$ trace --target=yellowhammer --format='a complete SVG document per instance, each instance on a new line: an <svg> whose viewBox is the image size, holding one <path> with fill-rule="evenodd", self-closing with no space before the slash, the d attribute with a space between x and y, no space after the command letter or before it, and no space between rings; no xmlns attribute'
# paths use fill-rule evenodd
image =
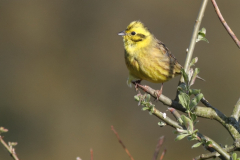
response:
<svg viewBox="0 0 240 160"><path fill-rule="evenodd" d="M182 67L177 61L175 57L171 54L170 50L166 47L164 43L155 38L144 25L144 24L139 21L132 21L128 26L125 31L119 32L118 35L123 36L123 39L125 51L125 60L127 67L129 71L129 76L127 81L127 85L131 87L131 83L133 83L137 86L141 81L141 80L145 80L156 83L162 83L161 88L159 92L159 97L162 93L163 83L171 79L175 77L175 75L180 75Z"/></svg>

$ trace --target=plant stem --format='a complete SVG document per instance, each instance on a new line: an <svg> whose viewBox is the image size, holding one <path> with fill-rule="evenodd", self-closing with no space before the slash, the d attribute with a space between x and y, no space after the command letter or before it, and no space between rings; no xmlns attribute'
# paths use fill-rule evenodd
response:
<svg viewBox="0 0 240 160"><path fill-rule="evenodd" d="M199 30L204 14L207 4L208 0L203 0L200 9L198 16L195 23L194 28L192 35L192 36L189 47L188 48L187 56L185 62L185 64L184 67L186 73L189 67L189 64L192 58L193 53L196 43L196 41ZM181 79L181 82L183 82L183 76Z"/></svg>
<svg viewBox="0 0 240 160"><path fill-rule="evenodd" d="M10 147L2 138L2 136L0 136L0 141L3 145L8 151L13 158L15 160L19 160L19 159L16 154L15 149Z"/></svg>
<svg viewBox="0 0 240 160"><path fill-rule="evenodd" d="M221 13L215 0L212 0L212 3L219 18L221 22L227 31L234 41L238 47L239 49L240 47L240 42L234 33L228 25L226 21L224 19Z"/></svg>
<svg viewBox="0 0 240 160"><path fill-rule="evenodd" d="M240 113L240 99L239 99L236 104L235 106L232 114L231 117L235 118L235 119L238 123L239 119Z"/></svg>

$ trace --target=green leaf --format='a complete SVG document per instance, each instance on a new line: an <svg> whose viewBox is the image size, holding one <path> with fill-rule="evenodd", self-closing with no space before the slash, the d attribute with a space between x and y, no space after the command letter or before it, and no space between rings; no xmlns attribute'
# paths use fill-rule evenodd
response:
<svg viewBox="0 0 240 160"><path fill-rule="evenodd" d="M189 68L193 66L197 63L198 59L198 57L194 57L196 58L193 58L189 65Z"/></svg>
<svg viewBox="0 0 240 160"><path fill-rule="evenodd" d="M199 94L201 90L199 89L190 89L189 91L190 95L195 94L193 95Z"/></svg>
<svg viewBox="0 0 240 160"><path fill-rule="evenodd" d="M188 84L189 80L188 82L189 79L188 76L183 68L181 71L184 78L185 83Z"/></svg>
<svg viewBox="0 0 240 160"><path fill-rule="evenodd" d="M159 124L158 125L161 127L166 126L166 123L162 121L161 121L157 123Z"/></svg>
<svg viewBox="0 0 240 160"><path fill-rule="evenodd" d="M193 132L193 123L189 118L184 115L181 115L181 119L183 120L183 123L187 129L190 134L194 133Z"/></svg>
<svg viewBox="0 0 240 160"><path fill-rule="evenodd" d="M196 41L197 42L202 41L206 41L208 43L210 42L205 38L206 36L206 30L207 29L203 28L198 32L198 35Z"/></svg>
<svg viewBox="0 0 240 160"><path fill-rule="evenodd" d="M179 134L175 139L175 141L180 140L186 137L187 136L189 136L189 134Z"/></svg>
<svg viewBox="0 0 240 160"><path fill-rule="evenodd" d="M190 115L193 123L196 119L198 117L193 113L190 112Z"/></svg>
<svg viewBox="0 0 240 160"><path fill-rule="evenodd" d="M8 129L3 128L5 127L0 127L0 134L3 133L8 132Z"/></svg>
<svg viewBox="0 0 240 160"><path fill-rule="evenodd" d="M212 145L212 142L211 141L207 141L206 144L207 146Z"/></svg>
<svg viewBox="0 0 240 160"><path fill-rule="evenodd" d="M189 108L190 98L186 93L180 92L179 96L178 94L179 100L182 106L188 110Z"/></svg>
<svg viewBox="0 0 240 160"><path fill-rule="evenodd" d="M149 109L149 107L143 107L142 110L144 111Z"/></svg>
<svg viewBox="0 0 240 160"><path fill-rule="evenodd" d="M151 103L150 102L146 102L145 101L144 106L149 107L151 107Z"/></svg>
<svg viewBox="0 0 240 160"><path fill-rule="evenodd" d="M237 160L237 154L235 153L233 153L231 157L232 157L232 160Z"/></svg>
<svg viewBox="0 0 240 160"><path fill-rule="evenodd" d="M140 99L138 95L135 95L134 98L136 101L139 101Z"/></svg>
<svg viewBox="0 0 240 160"><path fill-rule="evenodd" d="M196 148L200 146L201 144L202 146L202 142L199 142L195 144L190 148Z"/></svg>
<svg viewBox="0 0 240 160"><path fill-rule="evenodd" d="M197 129L196 130L195 129L193 133L195 134L200 131Z"/></svg>
<svg viewBox="0 0 240 160"><path fill-rule="evenodd" d="M13 147L17 145L19 143L15 142L8 142L8 145Z"/></svg>
<svg viewBox="0 0 240 160"><path fill-rule="evenodd" d="M195 68L191 81L190 84L191 87L193 85L196 79L198 74L199 74L200 71L199 68Z"/></svg>
<svg viewBox="0 0 240 160"><path fill-rule="evenodd" d="M198 139L192 136L190 136L186 138L190 141L197 140L198 140Z"/></svg>
<svg viewBox="0 0 240 160"><path fill-rule="evenodd" d="M182 134L187 134L189 132L187 130L183 129L181 129L177 128L177 133Z"/></svg>
<svg viewBox="0 0 240 160"><path fill-rule="evenodd" d="M204 41L208 43L210 42L204 37L203 36L200 40Z"/></svg>
<svg viewBox="0 0 240 160"><path fill-rule="evenodd" d="M237 160L240 160L240 158L237 158Z"/></svg>
<svg viewBox="0 0 240 160"><path fill-rule="evenodd" d="M199 94L192 99L189 106L190 108L191 109L196 106L203 97L203 94L201 93Z"/></svg>
<svg viewBox="0 0 240 160"><path fill-rule="evenodd" d="M146 102L150 102L150 98L151 98L150 94L147 94L145 100Z"/></svg>

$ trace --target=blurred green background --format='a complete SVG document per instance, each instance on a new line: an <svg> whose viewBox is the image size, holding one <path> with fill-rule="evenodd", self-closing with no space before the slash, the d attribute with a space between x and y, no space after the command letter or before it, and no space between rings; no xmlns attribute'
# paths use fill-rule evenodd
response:
<svg viewBox="0 0 240 160"><path fill-rule="evenodd" d="M158 138L163 135L167 138L162 146L168 150L165 159L190 159L206 151L201 147L194 149L189 148L195 143L185 140L174 142L173 128L167 127L161 128L157 126L158 119L142 111L133 98L136 93L133 88L128 88L126 84L128 73L124 60L124 56L122 38L116 34L124 29L132 20L141 20L157 38L164 42L182 65L185 60L185 51L189 44L194 25L199 9L201 1L184 0L180 1L172 0L132 0L128 1L118 0L95 1L91 0L35 0L9 1L4 0L0 2L0 126L8 128L9 132L3 135L6 141L16 141L20 144L15 148L21 160L33 159L38 160L74 160L78 155L83 160L90 159L90 148L93 149L94 159L113 159L118 160L129 159L110 128L112 124L135 159L151 159L153 155ZM193 57L200 57L197 66L201 70L200 74L207 82L197 81L194 88L200 88L207 99L216 107L227 115L231 114L232 110L240 95L239 84L240 57L239 50L221 24L209 0L202 26L207 29L207 38L211 43L198 42ZM201 132L222 144L231 144L232 140L226 130L215 121L200 119L197 127ZM240 30L239 11L240 1L217 1L223 16L237 36L240 38ZM164 84L163 94L174 99L179 77ZM1 145L0 150L0 159L12 159ZM157 108L166 113L167 107L157 101ZM160 88L160 84L153 84L143 81L143 83L155 88Z"/></svg>

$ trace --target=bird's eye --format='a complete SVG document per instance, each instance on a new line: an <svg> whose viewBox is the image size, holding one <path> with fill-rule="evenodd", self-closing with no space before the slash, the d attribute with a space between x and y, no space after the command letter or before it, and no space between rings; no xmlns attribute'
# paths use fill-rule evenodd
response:
<svg viewBox="0 0 240 160"><path fill-rule="evenodd" d="M132 33L131 31L131 35L135 35L137 33L133 31Z"/></svg>

